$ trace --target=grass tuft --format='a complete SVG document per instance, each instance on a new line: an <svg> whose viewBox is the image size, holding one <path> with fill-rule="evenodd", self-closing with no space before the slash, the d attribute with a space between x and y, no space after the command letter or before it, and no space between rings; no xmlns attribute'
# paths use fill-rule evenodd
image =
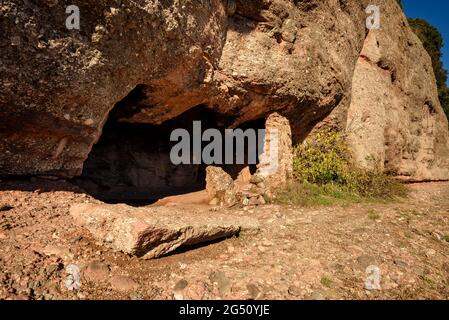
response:
<svg viewBox="0 0 449 320"><path fill-rule="evenodd" d="M365 202L382 202L399 198L407 195L407 189L403 184L378 170L367 170L358 168L353 165L349 149L340 134L330 129L323 129L315 133L302 144L294 148L294 180L277 194L277 203L306 206L346 204Z"/></svg>
<svg viewBox="0 0 449 320"><path fill-rule="evenodd" d="M324 286L330 288L332 285L334 281L328 276L324 276L320 279L320 283Z"/></svg>

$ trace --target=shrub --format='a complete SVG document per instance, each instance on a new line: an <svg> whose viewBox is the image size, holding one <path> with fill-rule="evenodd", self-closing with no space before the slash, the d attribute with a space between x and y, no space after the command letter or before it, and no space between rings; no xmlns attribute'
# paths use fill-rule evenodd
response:
<svg viewBox="0 0 449 320"><path fill-rule="evenodd" d="M354 168L352 173L348 181L348 185L351 191L354 192L363 197L379 198L388 199L393 199L397 197L403 197L407 194L405 186L397 180L377 170L371 171Z"/></svg>
<svg viewBox="0 0 449 320"><path fill-rule="evenodd" d="M351 203L369 200L391 199L406 196L406 188L402 183L378 170L366 170L358 168L352 164L352 159L350 151L341 134L331 129L327 128L316 132L304 143L294 148L294 181L277 194L278 202L286 204L313 205L327 205L335 203Z"/></svg>
<svg viewBox="0 0 449 320"><path fill-rule="evenodd" d="M348 191L345 187L334 184L324 184L326 185L311 184L307 182L303 183L293 182L286 186L276 194L276 202L280 204L291 205L296 205L308 207L313 206L327 206L337 204L345 205L351 203L358 203L362 201L362 198L356 194Z"/></svg>
<svg viewBox="0 0 449 320"><path fill-rule="evenodd" d="M349 151L340 134L329 129L324 129L317 132L306 142L297 146L294 150L294 159L293 166L295 177L298 181L312 183L323 184L333 182L341 184L345 184L349 177L349 171L348 164L350 160L348 157Z"/></svg>

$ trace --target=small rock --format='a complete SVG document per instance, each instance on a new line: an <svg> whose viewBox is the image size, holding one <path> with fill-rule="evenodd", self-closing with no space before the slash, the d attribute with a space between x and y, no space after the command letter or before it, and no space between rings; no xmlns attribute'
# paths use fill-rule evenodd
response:
<svg viewBox="0 0 449 320"><path fill-rule="evenodd" d="M178 301L184 300L184 296L182 292L183 291L178 291L174 292L174 299Z"/></svg>
<svg viewBox="0 0 449 320"><path fill-rule="evenodd" d="M273 246L274 244L273 242L268 240L264 240L262 243L263 246L268 247Z"/></svg>
<svg viewBox="0 0 449 320"><path fill-rule="evenodd" d="M88 126L92 126L94 124L94 120L93 120L89 118L90 119L86 119L84 122L85 125Z"/></svg>
<svg viewBox="0 0 449 320"><path fill-rule="evenodd" d="M66 271L68 275L66 281L65 279L65 284L66 288L70 291L77 290L79 290L81 286L81 281L80 270L78 266L72 264L67 266Z"/></svg>
<svg viewBox="0 0 449 320"><path fill-rule="evenodd" d="M425 254L427 257L431 257L435 255L436 253L437 252L433 249L427 249L425 253Z"/></svg>
<svg viewBox="0 0 449 320"><path fill-rule="evenodd" d="M179 281L178 281L176 285L175 286L174 291L180 291L186 288L188 284L187 280L183 279Z"/></svg>
<svg viewBox="0 0 449 320"><path fill-rule="evenodd" d="M433 233L432 231L432 235L436 240L440 241L444 239L444 235L441 232L435 231Z"/></svg>
<svg viewBox="0 0 449 320"><path fill-rule="evenodd" d="M293 285L291 285L288 289L288 293L293 296L296 297L298 297L302 295L302 291L300 287Z"/></svg>
<svg viewBox="0 0 449 320"><path fill-rule="evenodd" d="M247 285L247 287L249 299L253 300L257 300L261 295L261 291L258 287L257 285L251 283Z"/></svg>
<svg viewBox="0 0 449 320"><path fill-rule="evenodd" d="M10 40L11 40L11 46L19 46L21 43L21 38L17 36L12 36Z"/></svg>

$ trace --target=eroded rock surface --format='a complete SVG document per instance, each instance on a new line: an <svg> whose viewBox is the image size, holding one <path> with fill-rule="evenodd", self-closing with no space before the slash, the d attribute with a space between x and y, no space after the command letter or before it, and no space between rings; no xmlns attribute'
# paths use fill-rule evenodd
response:
<svg viewBox="0 0 449 320"><path fill-rule="evenodd" d="M266 125L266 130L264 146L264 150L260 158L260 162L256 174L261 177L269 188L273 190L282 186L293 176L293 153L291 128L289 120L277 113L273 113L267 118Z"/></svg>
<svg viewBox="0 0 449 320"><path fill-rule="evenodd" d="M74 4L70 1L57 1L50 5L42 1L27 1L7 0L0 4L1 27L0 44L2 55L0 66L0 118L9 120L0 123L0 174L52 174L62 176L73 176L81 173L82 167L94 143L98 140L110 110L133 90L138 93L143 84L147 85L145 89L154 93L155 105L158 94L179 91L192 91L193 87L201 85L210 73L218 64L226 33L226 12L221 0L162 1L108 1L88 0L79 2L81 30L68 30L65 25L67 6ZM202 102L192 98L190 102L194 105ZM168 100L165 111L173 109Z"/></svg>
<svg viewBox="0 0 449 320"><path fill-rule="evenodd" d="M223 169L219 167L209 166L206 170L206 190L208 194L212 204L218 205L217 204L229 206L235 204L235 185L233 180L230 175L226 173Z"/></svg>
<svg viewBox="0 0 449 320"><path fill-rule="evenodd" d="M165 2L146 0L134 2L112 1L85 1L79 5L81 14L81 30L66 30L65 25L67 1L59 1L51 6L41 2L8 0L1 3L2 31L0 41L2 49L1 71L0 114L3 120L0 129L0 174L51 174L61 176L73 176L80 173L93 144L98 140L110 110L118 103L118 111L114 116L122 122L159 124L203 103L234 118L234 125L261 118L276 110L289 114L298 125L297 135L301 136L321 117L336 106L350 87L353 67L363 44L365 12L360 1L310 1L306 3L282 0L264 1L236 1L235 15L229 16L227 1L215 0Z"/></svg>
<svg viewBox="0 0 449 320"><path fill-rule="evenodd" d="M344 106L337 108L331 117L340 117L341 129L346 132L348 142L353 154L355 162L362 167L381 170L410 181L444 180L449 178L449 140L447 119L439 102L431 60L420 41L408 26L407 20L393 1L375 1L382 10L382 22L380 30L371 30L368 34L356 65L352 83L352 98L348 108Z"/></svg>
<svg viewBox="0 0 449 320"><path fill-rule="evenodd" d="M242 229L249 230L257 230L259 222L250 218L241 218L236 216L217 213L211 214L207 211L187 212L181 209L158 207L154 207L138 209L124 205L86 204L78 204L71 207L70 212L76 223L88 229L94 237L112 249L147 259L157 258L175 250L182 246L198 244L232 236L238 234Z"/></svg>
<svg viewBox="0 0 449 320"><path fill-rule="evenodd" d="M316 125L334 110L342 129L348 129L351 143L361 165L372 165L371 156L387 171L415 180L448 179L449 173L447 168L448 142L447 122L438 103L435 82L429 58L419 41L412 33L396 1L391 0L361 1L312 0L308 1L268 0L243 1L195 0L162 2L154 0L124 1L84 1L79 4L81 15L81 30L67 30L65 25L67 1L30 1L4 0L0 6L2 32L0 39L2 54L0 69L0 117L6 120L0 123L0 175L36 174L71 177L81 174L83 166L93 146L99 139L108 116L122 122L158 125L200 105L204 105L229 118L231 127L262 119L275 111L288 118L292 127L292 137L295 142L301 142ZM365 8L369 4L379 4L382 17L380 30L367 33Z"/></svg>

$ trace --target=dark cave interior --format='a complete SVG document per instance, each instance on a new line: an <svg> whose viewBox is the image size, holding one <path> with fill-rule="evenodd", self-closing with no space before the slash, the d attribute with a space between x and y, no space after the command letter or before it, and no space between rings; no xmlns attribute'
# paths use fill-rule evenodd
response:
<svg viewBox="0 0 449 320"><path fill-rule="evenodd" d="M192 133L192 127L193 121L201 121L202 131L211 128L218 129L223 132L234 119L217 113L205 105L201 105L191 109L176 117L159 125L155 125L117 121L114 116L110 116L104 128L100 139L93 148L86 162L81 176L74 179L75 183L97 199L109 203L125 203L135 206L148 205L168 196L180 195L203 190L206 186L206 164L185 164L175 165L171 162L170 155L171 148L178 142L170 142L170 135L173 130L183 128ZM218 165L235 179L239 173L248 163L241 165ZM245 130L250 128L255 129L263 129L265 124L265 118L246 123L238 128ZM256 169L256 165L250 164L250 168L253 173ZM245 148L250 147L247 140ZM203 146L209 142L202 142Z"/></svg>

